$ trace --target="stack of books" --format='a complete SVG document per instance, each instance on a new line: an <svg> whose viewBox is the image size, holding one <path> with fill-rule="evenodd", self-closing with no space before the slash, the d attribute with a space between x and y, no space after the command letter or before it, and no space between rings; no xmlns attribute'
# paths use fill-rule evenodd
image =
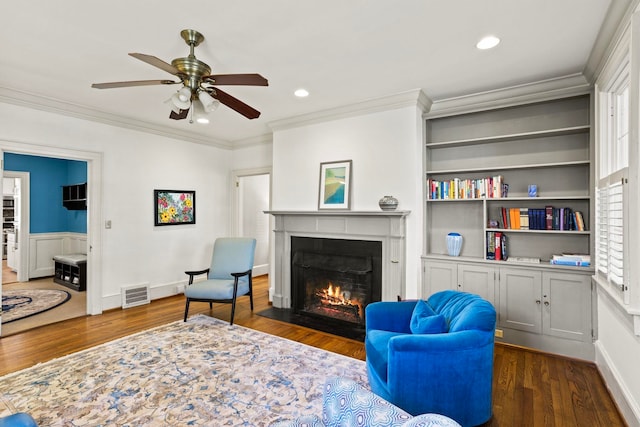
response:
<svg viewBox="0 0 640 427"><path fill-rule="evenodd" d="M491 260L505 260L508 258L507 251L507 239L505 234L501 232L487 231L486 247L486 259Z"/></svg>
<svg viewBox="0 0 640 427"><path fill-rule="evenodd" d="M477 179L464 179L456 178L449 180L442 181L430 179L428 181L428 197L433 200L456 199L502 198L506 196L504 189L505 186L502 175Z"/></svg>
<svg viewBox="0 0 640 427"><path fill-rule="evenodd" d="M557 265L578 266L583 267L587 267L591 265L590 255L578 254L569 254L565 253L560 255L554 255L550 261L551 264Z"/></svg>
<svg viewBox="0 0 640 427"><path fill-rule="evenodd" d="M552 206L547 206L543 208L501 208L501 214L504 229L539 230L585 231L585 227L582 213L579 211L575 211L570 208L556 208Z"/></svg>

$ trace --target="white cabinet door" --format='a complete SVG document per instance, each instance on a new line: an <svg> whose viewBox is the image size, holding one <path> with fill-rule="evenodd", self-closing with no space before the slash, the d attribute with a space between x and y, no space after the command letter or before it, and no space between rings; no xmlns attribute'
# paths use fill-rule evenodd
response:
<svg viewBox="0 0 640 427"><path fill-rule="evenodd" d="M542 304L541 279L541 272L536 270L519 269L511 268L501 268L499 282L499 325L506 328L510 328L523 331L538 333L542 333L542 323L541 308Z"/></svg>
<svg viewBox="0 0 640 427"><path fill-rule="evenodd" d="M591 313L592 301L590 277L586 275L572 274L553 272L545 272L542 277L543 304L542 309L544 334L577 341L588 342L592 340L592 317Z"/></svg>
<svg viewBox="0 0 640 427"><path fill-rule="evenodd" d="M458 283L458 290L461 291L476 294L489 301L495 306L498 299L495 294L495 278L496 268L487 266L474 264L459 264L457 273Z"/></svg>
<svg viewBox="0 0 640 427"><path fill-rule="evenodd" d="M17 271L18 267L17 263L19 259L18 247L16 243L16 233L7 233L7 265L12 271Z"/></svg>
<svg viewBox="0 0 640 427"><path fill-rule="evenodd" d="M425 279L423 285L422 298L426 299L431 295L437 292L450 289L457 290L457 263L451 262L433 260L429 259L424 261L423 267L424 265Z"/></svg>

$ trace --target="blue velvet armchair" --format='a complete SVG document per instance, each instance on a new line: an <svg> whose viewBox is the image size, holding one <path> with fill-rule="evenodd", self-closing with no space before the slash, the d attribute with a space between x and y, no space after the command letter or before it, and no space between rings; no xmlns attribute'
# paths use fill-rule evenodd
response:
<svg viewBox="0 0 640 427"><path fill-rule="evenodd" d="M414 415L425 413L439 413L452 418L464 427L482 424L492 417L493 352L496 315L495 309L491 303L474 294L452 291L444 291L432 295L427 301L380 302L369 304L366 309L366 336L365 341L367 373L372 391L393 404Z"/></svg>
<svg viewBox="0 0 640 427"><path fill-rule="evenodd" d="M233 325L237 296L249 295L251 310L253 310L252 272L256 243L256 238L217 238L214 245L210 267L204 270L184 272L189 276L189 281L185 291L186 300L184 320L186 322L191 301L208 302L211 309L213 302L232 303L230 323ZM194 277L207 274L207 280L194 282Z"/></svg>
<svg viewBox="0 0 640 427"><path fill-rule="evenodd" d="M29 414L20 412L0 418L0 427L38 427L35 421Z"/></svg>

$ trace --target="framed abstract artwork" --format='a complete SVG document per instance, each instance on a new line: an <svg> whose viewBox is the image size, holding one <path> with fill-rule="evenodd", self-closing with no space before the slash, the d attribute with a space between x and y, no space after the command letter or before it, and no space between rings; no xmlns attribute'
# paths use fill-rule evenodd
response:
<svg viewBox="0 0 640 427"><path fill-rule="evenodd" d="M352 160L343 160L345 161L325 162L320 164L319 204L318 209L350 209L350 192Z"/></svg>
<svg viewBox="0 0 640 427"><path fill-rule="evenodd" d="M195 210L195 191L163 190L154 190L154 206L155 226L174 225L191 224L195 224L196 219Z"/></svg>

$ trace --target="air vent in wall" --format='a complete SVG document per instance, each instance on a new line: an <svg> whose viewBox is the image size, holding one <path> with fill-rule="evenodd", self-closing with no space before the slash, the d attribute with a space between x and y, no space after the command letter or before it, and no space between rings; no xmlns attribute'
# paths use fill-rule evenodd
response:
<svg viewBox="0 0 640 427"><path fill-rule="evenodd" d="M139 285L134 285L121 288L122 296L122 308L128 308L136 306L150 303L149 288L149 284L143 284Z"/></svg>

